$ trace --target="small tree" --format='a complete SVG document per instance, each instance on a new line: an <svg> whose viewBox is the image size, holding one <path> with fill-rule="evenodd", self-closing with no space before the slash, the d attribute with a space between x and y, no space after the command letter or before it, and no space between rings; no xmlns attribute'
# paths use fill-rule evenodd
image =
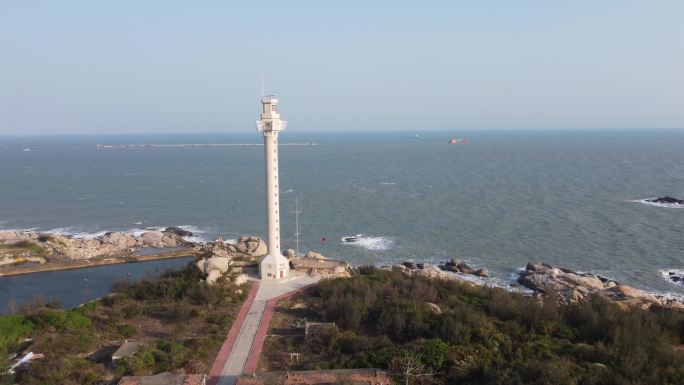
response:
<svg viewBox="0 0 684 385"><path fill-rule="evenodd" d="M402 351L391 360L390 365L390 370L391 374L399 378L405 385L418 384L428 384L433 382L434 372L428 370L421 361L419 355L406 351Z"/></svg>

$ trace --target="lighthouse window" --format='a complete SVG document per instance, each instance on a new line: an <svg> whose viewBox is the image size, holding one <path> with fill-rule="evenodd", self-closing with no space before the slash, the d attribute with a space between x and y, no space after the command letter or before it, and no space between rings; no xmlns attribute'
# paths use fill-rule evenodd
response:
<svg viewBox="0 0 684 385"><path fill-rule="evenodd" d="M271 105L271 111L277 111L277 109L276 105Z"/></svg>

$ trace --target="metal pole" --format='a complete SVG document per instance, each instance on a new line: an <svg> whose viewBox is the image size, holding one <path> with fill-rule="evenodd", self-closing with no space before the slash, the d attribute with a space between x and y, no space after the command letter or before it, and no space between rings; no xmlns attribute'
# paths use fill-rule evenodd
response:
<svg viewBox="0 0 684 385"><path fill-rule="evenodd" d="M302 211L298 204L298 197L295 197L295 206L291 210L292 213L295 214L295 234L294 234L296 238L296 252L295 250L296 255L299 255L299 237L301 233L301 230L299 226L299 214L303 212Z"/></svg>

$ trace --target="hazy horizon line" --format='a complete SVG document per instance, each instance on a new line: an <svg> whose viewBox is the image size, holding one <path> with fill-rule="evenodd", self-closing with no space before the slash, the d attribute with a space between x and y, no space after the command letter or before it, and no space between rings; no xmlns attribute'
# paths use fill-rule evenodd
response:
<svg viewBox="0 0 684 385"><path fill-rule="evenodd" d="M284 130L283 134L294 133L310 133L314 134L337 133L343 133L350 132L355 134L370 133L398 132L419 134L423 132L466 132L470 133L480 131L504 131L508 132L525 131L537 131L552 132L585 131L671 131L684 130L684 127L605 127L595 128L587 127L547 128L533 127L531 128L460 128L448 129L444 128L424 129L408 129L402 128L381 130L383 129L366 130L362 129L350 130ZM19 133L6 133L0 132L0 137L13 137L36 136L52 137L67 136L107 136L128 135L132 136L155 135L191 135L195 134L199 135L210 134L245 134L254 132L257 130L243 130L239 131L233 130L217 131L156 131L150 132L130 131L115 132L105 133L83 132L41 133L37 132Z"/></svg>

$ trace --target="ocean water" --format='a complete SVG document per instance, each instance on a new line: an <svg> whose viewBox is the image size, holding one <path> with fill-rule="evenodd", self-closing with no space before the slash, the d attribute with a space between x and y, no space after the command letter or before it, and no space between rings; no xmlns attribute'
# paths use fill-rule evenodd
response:
<svg viewBox="0 0 684 385"><path fill-rule="evenodd" d="M684 285L671 284L661 275L661 269L684 269L684 209L673 206L645 204L642 199L667 195L684 198L684 131L633 130L533 131L480 131L456 133L471 140L470 144L450 145L446 142L455 134L448 131L299 133L292 129L282 133L280 142L317 142L319 146L284 146L280 148L281 233L283 248L294 247L294 215L289 212L296 196L302 206L300 252L312 250L357 264L386 264L408 260L434 262L455 257L491 270L497 280L507 281L530 260L542 260L558 266L601 274L643 289L684 295ZM264 236L263 147L194 147L97 148L95 144L258 143L262 140L258 132L233 134L139 135L27 137L0 137L0 228L38 229L85 235L114 230L138 231L147 226L185 225L203 239L233 239L245 233ZM342 237L362 233L362 241L352 244L342 242ZM49 291L51 280L34 276L40 287ZM1 287L7 298L13 288Z"/></svg>

